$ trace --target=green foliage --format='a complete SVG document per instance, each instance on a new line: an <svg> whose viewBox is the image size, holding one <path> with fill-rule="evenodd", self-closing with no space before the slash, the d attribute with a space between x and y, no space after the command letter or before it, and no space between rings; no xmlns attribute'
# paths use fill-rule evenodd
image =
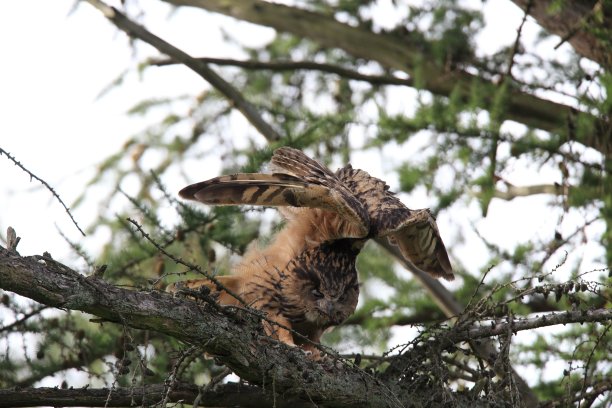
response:
<svg viewBox="0 0 612 408"><path fill-rule="evenodd" d="M97 265L108 265L103 278L116 285L160 291L168 283L201 275L163 254L161 250L199 266L204 272L225 274L254 240L266 241L280 220L262 217L260 209L187 205L176 198L177 189L193 181L195 163L205 173L258 172L278 146L298 147L332 167L349 162L356 152L366 154L365 171L369 160L381 161L390 180L396 180L409 208L414 197L425 192L432 212L449 216L455 232L442 232L460 282L446 285L460 304L469 307L457 321L485 325L544 312L610 307L610 279L604 270L587 275L584 265L612 265L612 162L602 154L585 148L581 143L599 133L612 112L612 76L605 69L589 73L577 57L556 60L529 52L512 54L513 44L503 44L491 55L476 52L475 37L484 26L481 10L465 8L462 1L440 0L409 7L409 14L385 33L391 42L399 38L416 50L406 65L416 92L407 94L405 87L369 83L315 70L217 68L283 137L269 144L254 130L235 123L233 104L205 85L193 95L153 98L134 105L127 114L150 119L148 127L133 135L108 158L101 158L84 192L74 201L74 207L95 199L100 210L88 231L108 237L98 254L85 254L88 276ZM180 380L204 384L220 370L201 353L162 335L131 330L117 324L93 322L77 314L44 311L1 336L34 336L35 350L24 347L0 359L0 387L27 386L57 372L63 377L67 368L79 369L91 380L107 386L163 382L181 360ZM414 346L426 338L436 339L446 318L431 295L382 248L370 242L359 255L360 303L356 313L344 325L326 334L322 342L344 352L383 353L400 344ZM549 333L533 331L533 342L513 341L508 360L535 372L534 389L543 400L570 398L588 380L600 384L610 373L610 325L588 324L564 327ZM480 232L480 226L499 194L515 184L531 185L541 171L566 194L550 198L544 210L559 220L553 229L507 245ZM261 61L320 61L354 71L391 75L391 70L336 49L325 49L311 39L278 33L271 42L256 48L242 47L250 59ZM557 132L548 132L504 122L518 92L537 94L569 91L576 105L596 113L591 116L570 114ZM447 367L431 356L410 368L426 377L479 393L479 384L508 393L504 381L491 380L482 360L472 355L467 344L460 344L456 353L444 357L464 365L456 365L457 378L441 377L429 369ZM368 11L377 2L345 0L334 2L320 0L306 3L314 10L344 18L366 31L375 25ZM456 81L448 97L427 91L433 65L450 78L461 68L489 81ZM24 305L8 294L0 308L19 317L33 311L38 305ZM542 379L548 361L561 361L568 369L549 382ZM605 259L585 259L584 243L597 246ZM153 246L126 218L135 219L160 247ZM609 27L589 28L609 45ZM519 220L525 215L508 208L504 216ZM567 1L553 1L550 12L569 6ZM517 168L530 173L515 183L513 176ZM495 238L505 238L517 231L499 229ZM588 228L596 223L604 233L598 237ZM383 372L389 365L370 361L371 366ZM573 261L559 261L565 251L572 254ZM78 253L84 253L82 242L73 244ZM494 335L496 348L506 340ZM506 74L512 57L513 76ZM112 86L121 86L125 72Z"/></svg>
<svg viewBox="0 0 612 408"><path fill-rule="evenodd" d="M400 178L400 189L406 192L410 192L417 186L422 183L425 172L421 168L417 167L412 167L406 163L398 170Z"/></svg>

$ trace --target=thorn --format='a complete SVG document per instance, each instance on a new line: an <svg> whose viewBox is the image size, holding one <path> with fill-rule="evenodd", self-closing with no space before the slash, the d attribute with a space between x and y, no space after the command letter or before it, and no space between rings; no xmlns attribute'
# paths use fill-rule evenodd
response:
<svg viewBox="0 0 612 408"><path fill-rule="evenodd" d="M16 232L13 228L9 226L7 229L7 250L13 252L17 253L16 248L21 238L17 236Z"/></svg>

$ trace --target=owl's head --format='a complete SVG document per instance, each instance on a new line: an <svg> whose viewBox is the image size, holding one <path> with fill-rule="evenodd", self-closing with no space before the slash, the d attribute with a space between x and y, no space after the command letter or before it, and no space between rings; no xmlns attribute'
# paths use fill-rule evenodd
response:
<svg viewBox="0 0 612 408"><path fill-rule="evenodd" d="M290 318L315 325L323 328L338 325L348 318L355 310L358 300L359 290L357 272L355 266L356 257L361 247L361 243L350 239L343 239L327 242L306 251L290 263L287 274L297 281L293 284L284 286L283 291L292 305L300 305L300 310L288 310Z"/></svg>

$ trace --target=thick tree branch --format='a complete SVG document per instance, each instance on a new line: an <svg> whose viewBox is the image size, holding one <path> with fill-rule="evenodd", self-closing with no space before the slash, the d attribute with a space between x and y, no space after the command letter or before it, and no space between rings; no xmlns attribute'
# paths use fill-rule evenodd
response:
<svg viewBox="0 0 612 408"><path fill-rule="evenodd" d="M533 2L532 6L528 12L538 23L549 32L557 35L565 41L568 41L577 53L598 63L608 70L612 69L612 53L609 45L604 44L602 40L595 35L591 29L597 25L594 21L594 13L602 12L605 20L606 11L600 0L592 0L565 2L559 7L551 7L555 0L539 0ZM530 0L512 0L520 9L525 10ZM605 24L605 21L600 24Z"/></svg>
<svg viewBox="0 0 612 408"><path fill-rule="evenodd" d="M417 398L428 398L433 391L422 387L417 391L420 395L396 392L397 377L392 376L398 363L394 361L385 375L389 381L384 383L361 370L345 364L341 366L315 363L305 357L301 351L276 342L264 335L260 323L253 316L232 308L220 308L207 303L200 305L191 300L175 298L166 293L134 291L118 288L94 277L85 277L48 257L24 257L0 247L0 287L54 307L79 310L136 328L158 331L192 344L203 345L203 349L212 354L244 379L256 384L273 381L277 392L284 398L306 403L312 401L324 403L328 406L403 406ZM612 310L598 309L585 311L554 313L534 318L517 319L479 327L460 325L436 339L441 348L448 348L457 343L551 325L612 320ZM446 305L447 309L455 309L451 298ZM490 349L486 359L492 355Z"/></svg>
<svg viewBox="0 0 612 408"><path fill-rule="evenodd" d="M357 57L373 60L388 68L395 69L414 75L416 69L420 66L420 77L424 88L438 95L449 96L459 84L464 98L469 98L471 84L478 83L484 96L483 108L488 109L498 88L497 85L480 77L461 70L447 71L437 66L406 40L386 34L377 34L363 28L354 27L338 22L332 17L294 7L258 0L242 0L238 2L223 0L162 0L172 4L196 7L230 16L253 23L267 26L301 37L309 38L328 48L340 48ZM529 126L567 135L567 127L573 116L589 114L577 112L571 107L544 99L513 89L510 93L505 119L515 120ZM612 143L605 134L606 124L602 124L599 134L585 136L577 141L606 154L612 152Z"/></svg>
<svg viewBox="0 0 612 408"><path fill-rule="evenodd" d="M71 407L78 406L101 407L152 406L161 402L167 394L168 402L192 402L198 397L200 390L197 386L189 384L175 384L169 392L166 384L147 384L127 388L101 389L86 388L74 389L42 388L0 389L0 408L43 406L56 406ZM275 400L270 391L264 393L261 388L237 383L220 384L212 389L202 390L201 404L205 406L238 406L248 408L263 408L272 406L276 401L276 406L280 408L291 408L312 407L312 403L298 400L290 397L280 396Z"/></svg>
<svg viewBox="0 0 612 408"><path fill-rule="evenodd" d="M167 293L137 291L118 288L94 277L85 277L65 266L46 257L21 257L0 247L0 288L11 291L50 306L64 309L79 310L115 322L139 329L151 330L166 334L188 343L199 345L245 380L255 384L274 384L277 394L303 401L325 402L326 406L348 406L395 407L404 406L417 399L430 399L435 390L423 387L411 394L397 391L397 380L384 384L362 370L347 364L316 363L306 357L300 349L286 346L271 339L264 334L261 324L253 315L234 308L220 308L207 303L202 305L188 299L175 298ZM465 396L457 395L458 402Z"/></svg>

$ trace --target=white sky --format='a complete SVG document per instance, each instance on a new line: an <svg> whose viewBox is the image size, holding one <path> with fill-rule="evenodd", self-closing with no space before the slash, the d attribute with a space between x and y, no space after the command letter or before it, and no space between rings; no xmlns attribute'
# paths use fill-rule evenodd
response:
<svg viewBox="0 0 612 408"><path fill-rule="evenodd" d="M0 61L0 146L13 155L27 168L53 186L68 205L76 198L99 162L119 150L128 137L145 127L145 121L126 117L126 111L139 102L151 97L171 96L199 92L208 85L186 68L174 67L147 70L142 79L132 73L122 86L98 99L98 95L129 66L133 67L137 63L128 47L126 38L96 10L88 4L81 4L76 12L68 16L75 1L28 1L5 3L0 14ZM56 232L56 224L73 239L79 239L79 234L58 202L36 182L30 182L27 175L2 157L0 161L0 229L3 237L7 226L13 226L22 239L18 248L22 254L34 254L47 250L58 259L66 258L70 251ZM230 31L237 23L227 18L213 18L193 9L168 19L169 7L157 1L140 1L141 6L147 9L147 23L154 27L157 34L177 44L189 52L217 56L225 55L219 25ZM76 211L74 215L83 229L92 219L96 208L90 205ZM273 31L261 27L254 38L270 39ZM198 25L198 36L192 31L175 28ZM155 50L149 49L147 54L158 55Z"/></svg>
<svg viewBox="0 0 612 408"><path fill-rule="evenodd" d="M147 98L200 92L206 85L199 77L182 67L170 67L147 70L141 79L132 73L125 84L98 100L96 96L128 66L136 64L124 36L96 10L87 4L81 4L75 14L69 16L74 0L23 0L3 3L0 9L0 147L14 155L23 165L53 186L68 205L76 198L100 161L118 150L127 138L144 127L146 121L127 117L125 113L130 107ZM69 248L57 234L56 225L73 240L80 240L80 236L61 206L49 192L2 156L0 160L0 236L10 224L22 238L18 248L22 255L39 254L48 250L54 257L70 264L74 259ZM482 235L509 248L534 236L551 236L557 219L547 207L551 197L533 197L510 202L492 201L488 218L477 221L478 210L473 205L462 213L445 214L440 218L441 229L453 237L466 239L471 244L454 253L466 264L477 264L485 259L485 248L469 230L470 219L476 222ZM140 0L140 6L146 10L146 26L156 34L193 55L228 57L242 57L236 49L224 47L221 28L242 39L249 38L253 46L272 37L273 31L219 16L212 16L194 9L184 9L168 19L169 7L156 0ZM479 38L481 51L489 53L513 41L522 13L508 1L489 1L484 17L493 21ZM529 184L555 181L556 173L526 167L514 169L513 182ZM389 169L388 165L357 153L354 165L381 177ZM74 215L83 229L92 220L97 209L92 202L75 211ZM428 204L427 196L418 193L408 197L414 209ZM532 24L525 27L524 39L535 37L536 27ZM591 258L601 249L585 246L582 251ZM589 229L590 240L597 239L602 229ZM99 242L89 239L86 247L94 249ZM193 181L202 178L194 168ZM244 29L253 30L246 36L241 34ZM598 266L588 262L583 268Z"/></svg>

